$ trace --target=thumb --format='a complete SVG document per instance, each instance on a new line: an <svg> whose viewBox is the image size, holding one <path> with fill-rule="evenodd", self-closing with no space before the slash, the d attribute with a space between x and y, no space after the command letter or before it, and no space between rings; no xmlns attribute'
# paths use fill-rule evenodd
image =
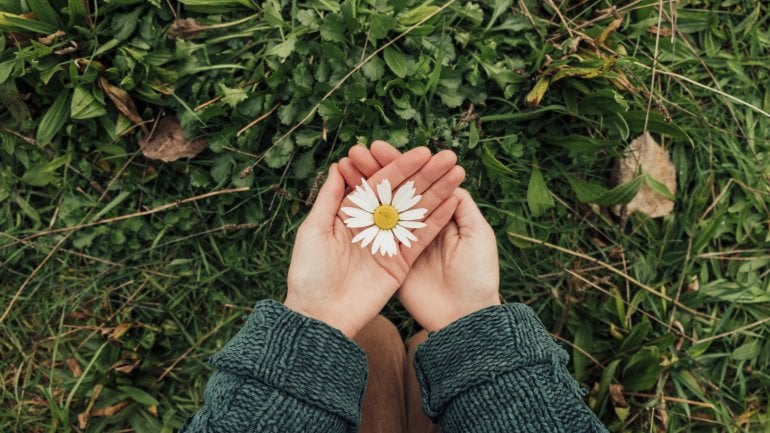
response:
<svg viewBox="0 0 770 433"><path fill-rule="evenodd" d="M463 234L468 235L481 233L483 231L491 228L468 191L462 188L458 188L453 194L459 199L458 204L453 217L458 227L461 237Z"/></svg>
<svg viewBox="0 0 770 433"><path fill-rule="evenodd" d="M345 187L344 180L339 171L337 164L332 164L329 169L328 175L326 180L319 191L316 199L306 219L306 223L310 226L317 229L332 229L339 208L344 197Z"/></svg>

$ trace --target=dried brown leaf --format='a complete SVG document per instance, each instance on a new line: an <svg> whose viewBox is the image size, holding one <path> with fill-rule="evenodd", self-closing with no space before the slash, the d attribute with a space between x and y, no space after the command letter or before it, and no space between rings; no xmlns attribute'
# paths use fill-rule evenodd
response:
<svg viewBox="0 0 770 433"><path fill-rule="evenodd" d="M133 325L129 323L122 323L117 326L113 328L105 328L101 329L101 335L108 335L109 340L117 340L130 330Z"/></svg>
<svg viewBox="0 0 770 433"><path fill-rule="evenodd" d="M182 158L191 158L195 156L208 146L205 139L199 138L188 140L184 137L181 126L177 117L172 115L165 117L159 121L151 137L146 137L140 141L140 145L142 152L147 158L170 162Z"/></svg>
<svg viewBox="0 0 770 433"><path fill-rule="evenodd" d="M78 378L82 375L82 371L77 360L73 358L67 358L65 361L73 376L73 377Z"/></svg>
<svg viewBox="0 0 770 433"><path fill-rule="evenodd" d="M610 396L614 406L619 407L628 407L628 403L625 400L624 395L623 397L624 387L619 384L610 384L609 387Z"/></svg>
<svg viewBox="0 0 770 433"><path fill-rule="evenodd" d="M112 365L111 368L112 370L126 374L131 373L139 364L142 360L138 360L133 363L129 363L125 361L119 361Z"/></svg>
<svg viewBox="0 0 770 433"><path fill-rule="evenodd" d="M676 171L667 151L656 142L649 133L645 133L633 140L627 149L627 157L617 160L614 168L613 177L616 184L622 184L632 179L643 172L655 180L665 185L672 194L676 194ZM662 217L671 213L674 207L674 202L658 193L647 185L643 185L635 197L626 206L613 206L613 212L618 215L624 214L629 215L635 212L641 212L652 218Z"/></svg>
<svg viewBox="0 0 770 433"><path fill-rule="evenodd" d="M60 30L57 30L57 31L47 36L38 38L38 42L44 45L51 46L59 36L60 37L66 35L66 33Z"/></svg>
<svg viewBox="0 0 770 433"><path fill-rule="evenodd" d="M137 109L132 99L128 93L118 87L112 85L103 77L98 77L98 84L120 112L135 124L140 126L146 134L146 130L143 120L139 114Z"/></svg>
<svg viewBox="0 0 770 433"><path fill-rule="evenodd" d="M111 416L123 409L131 404L132 400L125 400L113 405L105 407L93 409L90 414L92 417L96 417Z"/></svg>
<svg viewBox="0 0 770 433"><path fill-rule="evenodd" d="M167 34L169 39L176 39L177 37L188 38L195 35L200 32L206 30L207 26L202 25L192 18L187 18L183 19L176 19L169 27Z"/></svg>

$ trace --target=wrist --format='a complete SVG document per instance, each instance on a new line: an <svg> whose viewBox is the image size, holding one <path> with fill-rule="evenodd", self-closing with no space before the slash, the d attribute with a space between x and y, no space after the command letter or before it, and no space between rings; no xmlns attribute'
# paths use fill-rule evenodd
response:
<svg viewBox="0 0 770 433"><path fill-rule="evenodd" d="M437 318L437 319L424 328L429 332L436 332L446 327L459 320L475 313L489 307L501 305L499 297L496 298L472 303L465 303L456 310Z"/></svg>
<svg viewBox="0 0 770 433"><path fill-rule="evenodd" d="M287 297L283 305L294 312L321 322L328 326L336 329L343 333L345 336L351 339L355 336L360 329L345 321L343 316L314 308L309 308L301 303L295 301L293 298Z"/></svg>

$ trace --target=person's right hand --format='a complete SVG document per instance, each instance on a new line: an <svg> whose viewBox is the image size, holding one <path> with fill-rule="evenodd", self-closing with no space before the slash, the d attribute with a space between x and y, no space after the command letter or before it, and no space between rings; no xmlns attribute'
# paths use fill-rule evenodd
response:
<svg viewBox="0 0 770 433"><path fill-rule="evenodd" d="M499 268L495 234L468 192L457 188L455 195L459 202L452 219L420 256L412 267L398 292L400 301L413 317L429 332L436 331L460 318L490 306L500 304L499 292ZM349 158L340 161L340 171L346 180L367 177L400 156L400 152L384 141L375 141L368 150L363 146L354 146L349 153Z"/></svg>

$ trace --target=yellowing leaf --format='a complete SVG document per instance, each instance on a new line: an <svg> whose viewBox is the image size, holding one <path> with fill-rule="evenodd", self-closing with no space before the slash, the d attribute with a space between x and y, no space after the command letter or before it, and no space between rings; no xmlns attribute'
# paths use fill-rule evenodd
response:
<svg viewBox="0 0 770 433"><path fill-rule="evenodd" d="M544 95L548 88L550 82L549 78L544 76L539 79L531 91L527 94L526 98L526 102L531 106L537 106L541 102Z"/></svg>

